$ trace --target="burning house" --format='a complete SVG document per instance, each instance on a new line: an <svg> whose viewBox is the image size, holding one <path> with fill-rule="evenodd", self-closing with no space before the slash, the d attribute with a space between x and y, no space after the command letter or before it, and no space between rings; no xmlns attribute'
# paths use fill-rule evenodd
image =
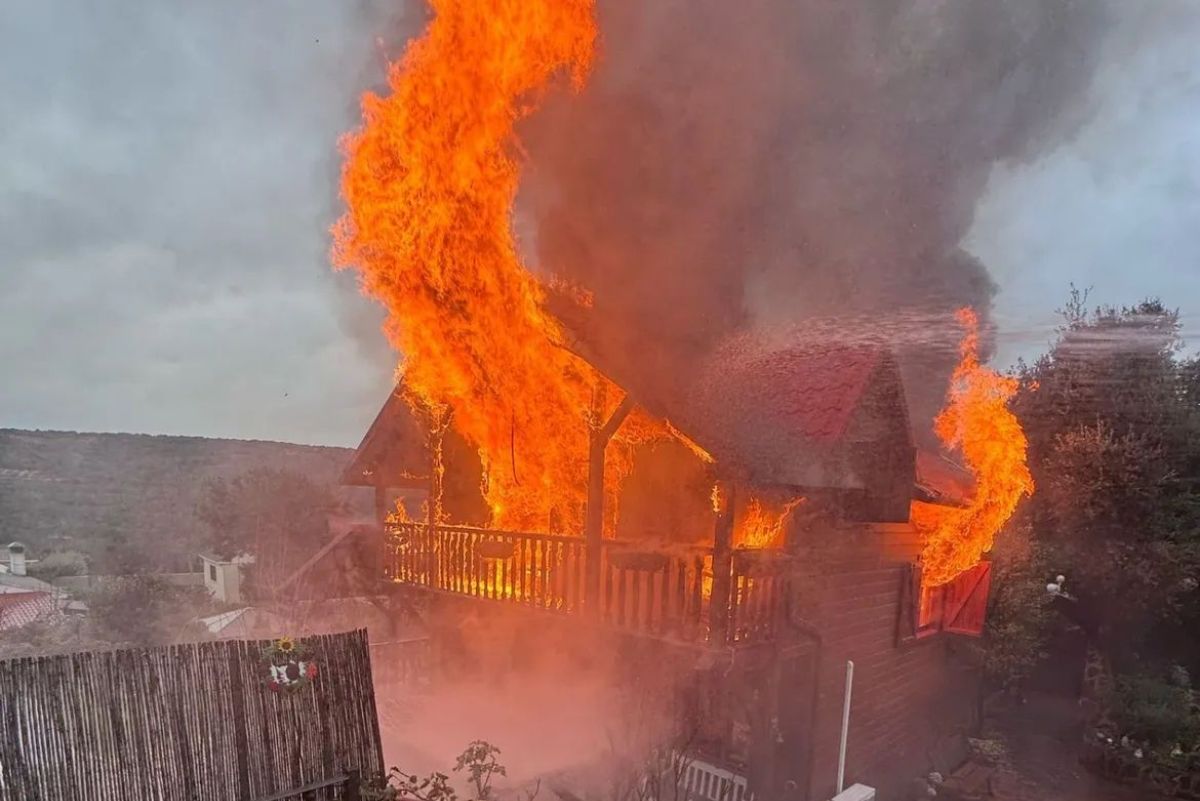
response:
<svg viewBox="0 0 1200 801"><path fill-rule="evenodd" d="M970 679L952 667L952 635L980 634L988 589L987 550L1031 483L1024 462L1025 439L1006 405L1014 386L980 365L973 312L959 314L967 333L936 429L942 448L919 447L897 358L884 342L809 337L771 346L734 336L700 337L682 329L670 347L608 315L614 300L526 266L510 220L521 176L516 124L536 108L546 86L563 74L579 89L590 68L597 31L591 2L499 6L482 15L470 4L446 3L389 74L389 95L364 97L364 126L346 138L342 190L348 211L334 229L334 261L359 272L363 291L387 306L386 335L404 358L402 377L345 472L345 483L374 487L377 519L385 530L383 572L397 592L423 592L445 610L444 636L467 609L501 610L536 621L543 644L554 618L672 668L680 694L679 728L690 730L687 747L761 798L824 798L835 784L845 662L858 665L846 770L868 782L926 767L926 745L966 707L953 688Z"/></svg>
<svg viewBox="0 0 1200 801"><path fill-rule="evenodd" d="M915 448L898 368L886 348L825 346L771 352L712 368L713 383L702 376L666 419L662 398L643 406L630 391L591 424L588 492L580 529L567 528L567 512L532 532L488 525L485 472L478 456L444 420L457 411L415 412L402 385L389 397L343 476L347 483L374 487L379 521L387 532L385 572L395 586L574 617L609 635L678 648L680 662L709 664L690 687L703 726L694 747L704 759L748 776L763 796L784 797L787 786L826 793L834 780L845 660L858 665L848 765L852 775L875 779L925 763L928 744L954 722L970 680L949 660L947 634L980 634L988 589L986 562L939 586L922 585L920 564L929 533L914 525L911 513L966 515L975 492L969 472L941 456ZM665 437L637 445L621 459L628 466L617 493L606 499L604 446L628 415L664 420ZM520 470L522 452L514 447L506 468ZM756 698L750 705L729 700L749 693Z"/></svg>

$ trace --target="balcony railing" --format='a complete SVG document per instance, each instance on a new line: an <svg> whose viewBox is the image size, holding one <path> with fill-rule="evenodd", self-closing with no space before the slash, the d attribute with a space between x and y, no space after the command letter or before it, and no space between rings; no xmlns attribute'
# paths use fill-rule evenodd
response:
<svg viewBox="0 0 1200 801"><path fill-rule="evenodd" d="M510 532L468 527L403 523L389 527L385 573L390 580L460 595L515 604L566 614L592 613L597 620L623 630L685 641L736 644L773 639L786 591L787 572L780 570L782 552L770 550L735 550L729 569L729 597L721 626L717 624L722 611L713 608L713 554L710 548L681 546L654 549L628 541L605 540L600 550L600 584L594 604L587 597L587 550L585 538L523 532Z"/></svg>

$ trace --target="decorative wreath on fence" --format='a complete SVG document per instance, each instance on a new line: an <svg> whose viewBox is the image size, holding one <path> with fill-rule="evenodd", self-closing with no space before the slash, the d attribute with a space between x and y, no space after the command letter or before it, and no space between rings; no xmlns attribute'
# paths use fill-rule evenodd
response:
<svg viewBox="0 0 1200 801"><path fill-rule="evenodd" d="M271 642L263 649L264 681L268 689L274 692L294 692L311 683L318 674L317 664L312 660L310 650L307 645L285 636Z"/></svg>

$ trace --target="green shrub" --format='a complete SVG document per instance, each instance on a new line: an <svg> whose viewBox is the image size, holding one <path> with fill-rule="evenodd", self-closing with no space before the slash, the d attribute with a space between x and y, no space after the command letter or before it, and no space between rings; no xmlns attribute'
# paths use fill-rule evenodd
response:
<svg viewBox="0 0 1200 801"><path fill-rule="evenodd" d="M1191 690L1152 676L1143 674L1117 678L1110 702L1110 712L1121 734L1140 741L1148 741L1153 745L1172 745L1179 743L1190 746L1200 741L1200 717L1197 713L1194 696Z"/></svg>

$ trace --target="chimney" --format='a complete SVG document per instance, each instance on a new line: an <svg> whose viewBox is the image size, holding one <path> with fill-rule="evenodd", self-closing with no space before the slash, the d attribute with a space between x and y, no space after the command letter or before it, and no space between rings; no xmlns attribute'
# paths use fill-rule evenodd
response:
<svg viewBox="0 0 1200 801"><path fill-rule="evenodd" d="M25 545L19 542L13 542L8 545L9 559L9 569L12 575L26 575L26 549Z"/></svg>

